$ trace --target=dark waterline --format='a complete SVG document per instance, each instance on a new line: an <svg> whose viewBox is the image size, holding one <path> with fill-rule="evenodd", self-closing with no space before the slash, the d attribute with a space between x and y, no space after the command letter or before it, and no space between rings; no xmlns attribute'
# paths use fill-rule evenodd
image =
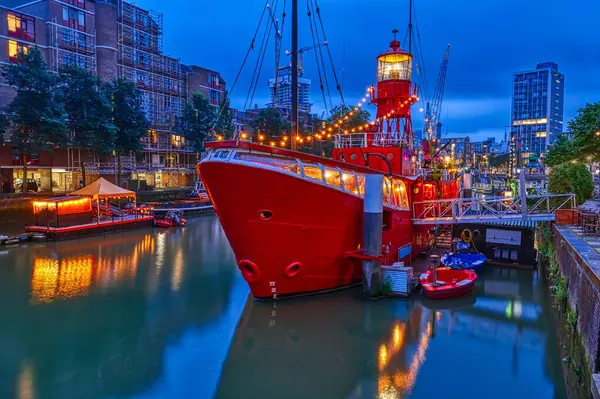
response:
<svg viewBox="0 0 600 399"><path fill-rule="evenodd" d="M481 277L474 297L451 302L437 302L390 300L368 303L356 300L356 291L345 291L331 295L271 303L248 302L248 289L236 269L234 258L215 216L193 219L185 229L139 231L69 242L36 244L0 252L0 398L470 398L565 398L561 366L544 288L534 273L527 271L488 269Z"/></svg>

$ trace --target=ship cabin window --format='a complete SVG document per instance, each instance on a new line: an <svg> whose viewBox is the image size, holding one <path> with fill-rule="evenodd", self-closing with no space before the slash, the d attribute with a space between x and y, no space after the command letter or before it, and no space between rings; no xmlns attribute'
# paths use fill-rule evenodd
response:
<svg viewBox="0 0 600 399"><path fill-rule="evenodd" d="M323 173L321 168L316 166L304 165L304 170L306 177L319 181L323 181Z"/></svg>
<svg viewBox="0 0 600 399"><path fill-rule="evenodd" d="M393 206L392 202L391 201L391 181L388 177L384 177L383 186L383 201L384 205Z"/></svg>
<svg viewBox="0 0 600 399"><path fill-rule="evenodd" d="M344 185L344 189L355 194L359 194L359 188L357 176L353 173L342 173L342 178Z"/></svg>
<svg viewBox="0 0 600 399"><path fill-rule="evenodd" d="M396 207L403 208L409 209L408 198L405 183L402 181L394 179L393 184L393 199Z"/></svg>
<svg viewBox="0 0 600 399"><path fill-rule="evenodd" d="M338 170L325 168L325 179L327 184L336 187L341 188L341 182L340 173Z"/></svg>

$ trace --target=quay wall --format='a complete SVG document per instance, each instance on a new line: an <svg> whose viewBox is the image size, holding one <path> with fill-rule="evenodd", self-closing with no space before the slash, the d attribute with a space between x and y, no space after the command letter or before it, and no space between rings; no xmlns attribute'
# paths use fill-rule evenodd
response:
<svg viewBox="0 0 600 399"><path fill-rule="evenodd" d="M566 280L567 300L570 307L575 313L577 318L576 323L578 334L581 340L590 374L592 375L591 388L594 398L600 399L600 392L598 388L600 365L600 254L567 226L561 226L553 225L552 230L552 241L557 262L562 276Z"/></svg>

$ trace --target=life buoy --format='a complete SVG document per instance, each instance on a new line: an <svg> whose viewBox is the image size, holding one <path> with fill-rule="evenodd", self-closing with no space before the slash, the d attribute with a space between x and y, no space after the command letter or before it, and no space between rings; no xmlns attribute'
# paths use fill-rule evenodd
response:
<svg viewBox="0 0 600 399"><path fill-rule="evenodd" d="M299 274L301 270L301 266L302 266L300 262L294 262L285 268L284 275L288 278L292 278Z"/></svg>
<svg viewBox="0 0 600 399"><path fill-rule="evenodd" d="M257 265L249 260L243 260L239 261L238 266L242 274L246 281L250 283L257 282L260 278L260 271Z"/></svg>

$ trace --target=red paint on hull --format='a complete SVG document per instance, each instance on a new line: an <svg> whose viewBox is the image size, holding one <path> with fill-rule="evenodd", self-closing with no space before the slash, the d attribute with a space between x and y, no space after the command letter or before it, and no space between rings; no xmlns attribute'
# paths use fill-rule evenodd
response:
<svg viewBox="0 0 600 399"><path fill-rule="evenodd" d="M450 268L443 267L437 269L437 280L439 285L433 285L433 279L432 268L420 276L420 282L423 288L425 295L430 299L446 299L458 297L469 294L472 290L476 281L477 277L476 273L470 270L457 270Z"/></svg>
<svg viewBox="0 0 600 399"><path fill-rule="evenodd" d="M248 283L254 296L261 299L320 292L346 287L360 282L362 277L362 265L360 260L351 258L349 254L357 250L362 243L363 207L362 199L339 190L277 171L235 163L209 161L200 163L198 169L237 260L241 272ZM383 244L391 244L387 264L396 261L398 248L413 243L413 254L417 254L428 248L432 240L432 233L425 228L413 229L410 211L395 211L388 214L389 230L383 233ZM258 271L248 268L249 262L257 266ZM401 260L409 260L410 255Z"/></svg>

